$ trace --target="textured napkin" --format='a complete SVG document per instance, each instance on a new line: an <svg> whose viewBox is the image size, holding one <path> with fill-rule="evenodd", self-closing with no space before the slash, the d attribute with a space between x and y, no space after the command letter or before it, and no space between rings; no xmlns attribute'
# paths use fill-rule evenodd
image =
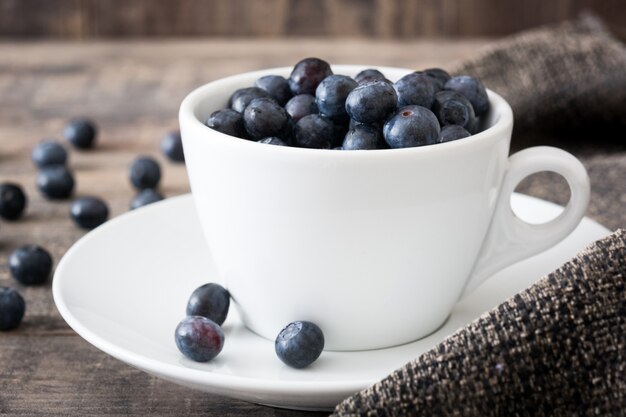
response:
<svg viewBox="0 0 626 417"><path fill-rule="evenodd" d="M624 44L612 36L600 20L587 14L576 20L530 30L498 41L454 70L454 74L469 74L479 77L486 86L502 95L512 106L515 117L515 133L529 131L578 133L581 127L592 132L599 130L607 131L626 126L626 48ZM612 139L623 141L626 137L620 128Z"/></svg>
<svg viewBox="0 0 626 417"><path fill-rule="evenodd" d="M621 230L590 246L575 258L541 280L449 337L440 344L369 388L345 400L336 407L334 416L591 416L626 416L626 232ZM512 147L519 148L535 144L538 138L561 136L564 145L583 132L593 132L583 140L596 145L604 134L609 142L624 141L623 129L626 125L626 48L593 16L586 15L574 21L538 28L503 39L457 68L453 73L475 75L510 102L515 114L515 134Z"/></svg>
<svg viewBox="0 0 626 417"><path fill-rule="evenodd" d="M620 230L586 248L573 259L529 288L488 312L435 347L374 385L337 405L334 416L523 416L626 416L626 231Z"/></svg>

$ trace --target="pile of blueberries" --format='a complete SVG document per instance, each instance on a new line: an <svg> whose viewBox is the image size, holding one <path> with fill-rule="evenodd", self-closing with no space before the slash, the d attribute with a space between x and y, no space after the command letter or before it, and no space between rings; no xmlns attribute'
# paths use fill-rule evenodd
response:
<svg viewBox="0 0 626 417"><path fill-rule="evenodd" d="M31 154L32 161L39 170L36 179L37 187L44 197L50 200L69 199L73 193L75 186L74 175L68 167L68 153L62 144L53 140L43 140L34 147ZM26 286L41 285L47 281L52 271L53 260L49 252L41 246L30 244L19 247L11 253L8 260L10 273L19 283ZM156 189L161 176L159 164L150 157L142 156L134 160L130 168L130 181L139 191L130 204L130 209L136 209L164 198ZM85 229L92 229L107 221L109 214L108 205L99 197L79 197L70 204L70 216L76 225ZM24 316L26 304L20 293L14 288L0 287L0 331L10 330L18 327ZM22 187L18 184L10 182L0 183L0 217L9 221L15 221L22 217L27 205L28 199ZM65 139L77 150L86 150L94 147L98 129L90 119L78 118L67 123L63 132ZM184 162L180 132L176 131L167 134L161 141L161 150L172 162Z"/></svg>
<svg viewBox="0 0 626 417"><path fill-rule="evenodd" d="M362 150L415 147L452 141L470 136L480 130L480 118L489 111L489 99L485 88L477 78L466 75L452 77L443 69L433 68L408 74L394 83L388 80L383 73L375 69L365 69L353 78L333 73L329 64L319 58L306 58L296 64L288 79L278 75L270 75L259 78L253 87L237 89L230 98L228 108L211 113L206 122L208 127L232 136L267 144L308 148L350 150Z"/></svg>
<svg viewBox="0 0 626 417"><path fill-rule="evenodd" d="M188 301L186 309L187 316L178 325L175 331L175 343L182 354L191 359L198 362L207 362L216 357L221 351L224 345L225 336L221 327L226 319L230 304L230 293L217 283L207 283L194 290ZM310 365L321 355L324 345L324 337L320 328L312 322L306 321L296 321L289 324L280 331L275 341L275 351L279 359L289 366L295 368L304 368Z"/></svg>

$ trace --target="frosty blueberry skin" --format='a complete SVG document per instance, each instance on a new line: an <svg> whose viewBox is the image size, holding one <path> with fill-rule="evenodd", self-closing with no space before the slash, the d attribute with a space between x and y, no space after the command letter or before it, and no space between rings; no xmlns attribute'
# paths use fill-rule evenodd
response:
<svg viewBox="0 0 626 417"><path fill-rule="evenodd" d="M289 79L289 85L294 95L301 94L309 94L314 95L317 88L321 81L328 76L333 74L331 67L327 62L317 58L305 58L296 64L293 69Z"/></svg>
<svg viewBox="0 0 626 417"><path fill-rule="evenodd" d="M275 341L275 351L280 360L289 366L295 368L304 368L310 365L318 359L322 352L324 347L324 336L321 329L313 323L308 321L296 321L289 324L281 330Z"/></svg>
<svg viewBox="0 0 626 417"><path fill-rule="evenodd" d="M413 105L400 108L393 117L388 120L384 125L383 132L385 140L391 148L399 148L414 147L434 144L438 142L440 137L440 125L435 115L428 108Z"/></svg>
<svg viewBox="0 0 626 417"><path fill-rule="evenodd" d="M181 353L190 359L197 362L206 362L211 360L217 356L223 348L224 344L224 334L219 325L207 318L199 316L190 316L182 319L175 331L175 343Z"/></svg>

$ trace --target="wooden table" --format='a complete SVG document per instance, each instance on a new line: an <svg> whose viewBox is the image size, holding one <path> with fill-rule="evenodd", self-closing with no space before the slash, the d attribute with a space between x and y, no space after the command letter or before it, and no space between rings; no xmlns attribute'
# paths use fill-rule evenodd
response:
<svg viewBox="0 0 626 417"><path fill-rule="evenodd" d="M69 162L77 178L76 195L98 195L107 201L114 217L125 212L134 193L127 178L128 163L139 154L151 154L162 163L164 174L161 190L168 196L187 193L188 185L184 166L165 161L158 148L160 139L168 130L177 128L177 110L182 97L196 86L220 77L254 69L293 64L304 55L322 57L333 63L364 63L419 68L430 66L449 67L485 44L485 40L412 42L344 41L301 40L120 42L100 43L0 43L0 181L14 181L22 184L28 193L29 204L25 218L16 222L0 221L0 285L17 287L27 300L27 312L21 328L0 334L0 415L162 415L271 416L309 414L270 408L193 391L153 377L124 364L94 348L71 330L58 314L53 302L49 283L41 287L22 287L9 276L6 259L11 251L22 244L34 243L47 247L57 262L64 253L84 232L73 225L68 216L69 201L51 202L42 198L34 186L36 172L29 157L33 145L43 138L59 138L62 127L71 116L84 115L92 117L100 127L97 149L85 152L72 151ZM582 159L591 174L593 194L588 215L612 229L626 226L626 151L623 146L597 149L592 146L576 146L571 149ZM530 194L564 203L567 199L557 186L538 177L524 182L522 189Z"/></svg>

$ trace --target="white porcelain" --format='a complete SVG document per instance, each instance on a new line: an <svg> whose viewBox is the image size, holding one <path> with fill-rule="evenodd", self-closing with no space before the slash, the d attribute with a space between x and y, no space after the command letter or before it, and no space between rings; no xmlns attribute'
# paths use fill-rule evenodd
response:
<svg viewBox="0 0 626 417"><path fill-rule="evenodd" d="M77 242L60 261L53 280L53 294L58 310L70 326L91 344L118 359L158 377L204 391L239 399L282 407L317 409L330 409L345 397L371 384L438 343L456 330L561 265L589 243L610 233L607 229L586 218L571 235L549 250L502 270L454 307L447 322L434 333L416 342L387 349L356 352L324 352L310 368L299 370L288 368L275 356L273 343L245 329L233 308L224 326L226 336L224 350L214 361L202 364L186 360L174 344L174 329L185 313L186 302L193 289L206 282L220 280L205 242L191 195L167 200L112 219ZM557 214L561 207L514 193L513 204L517 211L530 221L544 221Z"/></svg>
<svg viewBox="0 0 626 417"><path fill-rule="evenodd" d="M366 151L337 151L271 146L226 136L202 124L213 111L226 107L229 97L235 89L252 85L257 78L268 73L289 76L290 67L237 75L210 83L190 93L180 106L180 123L187 168L200 219L220 276L231 293L244 323L253 331L271 340L288 322L307 319L318 324L325 334L327 350L363 350L399 345L421 338L440 327L462 294L467 293L499 269L554 245L568 235L583 217L589 198L589 181L582 163L560 149L544 147L532 148L508 158L513 119L510 106L499 96L489 90L491 109L484 124L490 128L467 139L427 147ZM537 171L554 171L564 176L571 189L572 198L561 217L545 225L529 225L513 216L508 200L516 185L525 177ZM411 71L404 69L380 68L393 81ZM335 66L333 71L354 76L363 67Z"/></svg>

